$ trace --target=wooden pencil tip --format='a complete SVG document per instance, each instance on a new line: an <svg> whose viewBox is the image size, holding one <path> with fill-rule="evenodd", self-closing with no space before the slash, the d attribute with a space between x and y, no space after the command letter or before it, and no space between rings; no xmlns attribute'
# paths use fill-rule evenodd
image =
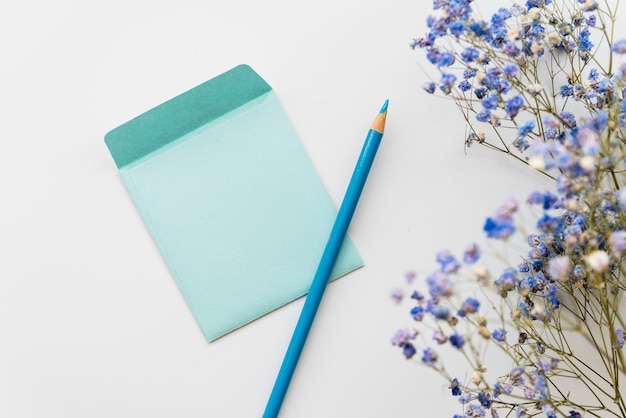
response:
<svg viewBox="0 0 626 418"><path fill-rule="evenodd" d="M386 120L387 110L388 104L388 100L386 100L384 104L376 118L373 123L371 127L371 129L376 131L382 134L384 133L384 131Z"/></svg>

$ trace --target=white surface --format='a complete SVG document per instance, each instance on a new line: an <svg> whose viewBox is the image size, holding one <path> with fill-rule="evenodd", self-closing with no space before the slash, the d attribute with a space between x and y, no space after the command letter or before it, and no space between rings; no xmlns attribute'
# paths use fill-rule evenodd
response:
<svg viewBox="0 0 626 418"><path fill-rule="evenodd" d="M368 127L385 99L391 99L385 137L350 232L367 266L329 286L282 410L283 417L382 417L449 416L460 411L450 399L446 382L422 368L409 365L388 341L397 328L408 323L408 315L391 304L388 295L409 269L431 270L435 252L444 246L458 251L480 234L483 220L512 190L529 190L527 171L476 147L466 156L463 149L464 127L452 103L427 97L419 88L425 78L418 64L424 60L407 46L422 30L431 3L418 0L293 2L284 0L181 1L48 1L14 2L0 14L0 139L0 416L12 418L49 417L260 417L303 302L299 300L209 345L204 339L123 186L102 138L106 132L140 113L240 63L250 64L276 91L337 205L341 200Z"/></svg>

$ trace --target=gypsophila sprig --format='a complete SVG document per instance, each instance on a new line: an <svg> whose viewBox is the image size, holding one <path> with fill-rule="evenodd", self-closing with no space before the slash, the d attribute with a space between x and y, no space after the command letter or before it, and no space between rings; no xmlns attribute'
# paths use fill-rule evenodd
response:
<svg viewBox="0 0 626 418"><path fill-rule="evenodd" d="M406 357L440 373L448 383L451 397L460 404L461 417L503 416L626 417L626 401L621 390L626 376L626 361L623 351L626 335L623 316L624 264L626 253L626 100L626 39L617 38L617 1L572 0L568 1L529 0L524 3L509 3L488 13L477 10L479 0L433 0L433 14L427 18L425 35L414 40L411 47L422 52L440 75L423 85L426 93L453 99L468 127L464 146L481 145L508 155L547 176L554 187L507 200L482 224L486 239L509 243L524 230L526 248L515 264L508 260L495 270L476 243L458 257L446 250L436 253L437 269L414 282L415 274L406 275L418 290L411 291L409 314L411 325L398 331L391 341ZM449 370L444 359L457 355L469 364L466 370ZM533 224L519 227L521 207L536 214ZM400 303L403 293L396 289L393 299Z"/></svg>

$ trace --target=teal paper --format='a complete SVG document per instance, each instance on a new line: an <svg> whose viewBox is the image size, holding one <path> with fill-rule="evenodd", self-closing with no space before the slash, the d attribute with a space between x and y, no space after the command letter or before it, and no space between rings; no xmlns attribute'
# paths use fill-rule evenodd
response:
<svg viewBox="0 0 626 418"><path fill-rule="evenodd" d="M108 133L105 140L120 172L121 177L207 339L211 341L305 294L310 285L336 215L336 210L298 137L271 87L248 66L241 65L145 113ZM347 237L333 274L333 280L361 266L362 262L351 240Z"/></svg>

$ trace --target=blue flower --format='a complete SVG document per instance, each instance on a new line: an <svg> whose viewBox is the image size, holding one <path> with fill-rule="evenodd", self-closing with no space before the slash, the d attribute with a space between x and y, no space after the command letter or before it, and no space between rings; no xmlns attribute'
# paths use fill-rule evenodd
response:
<svg viewBox="0 0 626 418"><path fill-rule="evenodd" d="M477 73L476 69L474 69L468 68L463 71L463 78L467 80L468 79L475 77L476 73Z"/></svg>
<svg viewBox="0 0 626 418"><path fill-rule="evenodd" d="M432 305L427 308L427 311L435 318L439 320L447 320L450 318L451 314L449 308L439 305Z"/></svg>
<svg viewBox="0 0 626 418"><path fill-rule="evenodd" d="M471 417L484 417L485 415L485 411L483 407L479 405L470 405L468 412L469 413Z"/></svg>
<svg viewBox="0 0 626 418"><path fill-rule="evenodd" d="M509 63L504 66L503 70L506 75L513 78L514 77L516 77L518 70L518 66L515 64Z"/></svg>
<svg viewBox="0 0 626 418"><path fill-rule="evenodd" d="M558 309L560 306L560 301L556 293L557 293L557 289L555 285L551 283L547 285L547 289L544 290L544 295L546 299L552 308L553 309Z"/></svg>
<svg viewBox="0 0 626 418"><path fill-rule="evenodd" d="M403 354L407 360L411 358L415 355L416 351L415 347L410 343L405 343L402 348Z"/></svg>
<svg viewBox="0 0 626 418"><path fill-rule="evenodd" d="M561 97L569 97L573 96L574 92L574 90L573 86L569 85L562 85L560 88L560 93Z"/></svg>
<svg viewBox="0 0 626 418"><path fill-rule="evenodd" d="M440 84L440 88L444 93L449 94L457 78L454 74L448 73L443 73L441 76Z"/></svg>
<svg viewBox="0 0 626 418"><path fill-rule="evenodd" d="M510 11L508 9L504 8L499 8L497 12L496 13L492 15L491 22L493 27L496 28L502 28L505 24L507 19L509 19L512 15Z"/></svg>
<svg viewBox="0 0 626 418"><path fill-rule="evenodd" d="M447 275L441 272L434 272L425 279L429 287L429 293L431 297L437 299L440 297L448 297L452 295L454 291L454 286L453 282L449 279Z"/></svg>
<svg viewBox="0 0 626 418"><path fill-rule="evenodd" d="M568 126L566 127L572 128L576 126L577 125L575 116L570 112L560 112L559 116L563 122Z"/></svg>
<svg viewBox="0 0 626 418"><path fill-rule="evenodd" d="M419 306L416 306L411 309L410 313L412 318L416 321L422 321L425 315L425 311L423 307Z"/></svg>
<svg viewBox="0 0 626 418"><path fill-rule="evenodd" d="M461 57L462 61L466 63L470 63L476 60L479 56L479 52L476 48L470 47L466 49L462 52L461 53Z"/></svg>
<svg viewBox="0 0 626 418"><path fill-rule="evenodd" d="M434 365L435 363L438 359L438 355L432 348L428 347L423 351L423 354L421 360L424 363L428 365Z"/></svg>
<svg viewBox="0 0 626 418"><path fill-rule="evenodd" d="M526 201L531 204L540 204L544 210L553 209L558 201L558 197L551 192L547 192L543 193L537 191L533 191L529 196Z"/></svg>
<svg viewBox="0 0 626 418"><path fill-rule="evenodd" d="M467 264L472 264L479 260L481 254L479 246L477 244L473 243L473 244L469 245L464 252L463 257L463 261ZM625 241L625 252L626 250L626 239Z"/></svg>
<svg viewBox="0 0 626 418"><path fill-rule="evenodd" d="M517 95L507 100L504 107L507 114L511 119L518 115L519 112L524 105L524 99L519 95Z"/></svg>
<svg viewBox="0 0 626 418"><path fill-rule="evenodd" d="M461 81L458 86L460 90L464 92L470 90L472 87L470 83L466 80Z"/></svg>
<svg viewBox="0 0 626 418"><path fill-rule="evenodd" d="M460 311L464 313L464 314L471 313L476 313L478 310L480 306L480 301L474 298L470 297L468 297L463 303L460 309Z"/></svg>
<svg viewBox="0 0 626 418"><path fill-rule="evenodd" d="M423 90L431 94L436 90L436 83L432 82L427 82L422 85Z"/></svg>
<svg viewBox="0 0 626 418"><path fill-rule="evenodd" d="M491 117L491 112L488 110L484 110L476 114L476 119L480 122L488 122Z"/></svg>
<svg viewBox="0 0 626 418"><path fill-rule="evenodd" d="M493 94L488 97L482 99L481 103L484 108L490 110L496 109L498 106L500 99L499 95L495 94Z"/></svg>
<svg viewBox="0 0 626 418"><path fill-rule="evenodd" d="M450 52L443 52L438 55L437 60L437 65L440 67L444 67L452 65L455 61L454 54Z"/></svg>
<svg viewBox="0 0 626 418"><path fill-rule="evenodd" d="M419 302L423 301L424 297L425 299L424 295L419 292L419 291L416 290L412 293L411 298L416 300Z"/></svg>
<svg viewBox="0 0 626 418"><path fill-rule="evenodd" d="M515 227L511 219L498 219L489 217L487 219L483 228L489 238L505 239L512 235L515 231Z"/></svg>
<svg viewBox="0 0 626 418"><path fill-rule="evenodd" d="M568 418L582 418L582 416L579 412L573 411L569 411L569 415Z"/></svg>
<svg viewBox="0 0 626 418"><path fill-rule="evenodd" d="M496 341L500 342L504 342L506 338L506 335L507 331L502 328L497 328L492 332L492 336Z"/></svg>
<svg viewBox="0 0 626 418"><path fill-rule="evenodd" d="M516 283L516 277L514 269L506 269L501 275L495 282L496 287L499 293L505 293L514 289L515 289Z"/></svg>
<svg viewBox="0 0 626 418"><path fill-rule="evenodd" d="M597 18L595 14L591 14L593 15L588 16L586 20L586 24L591 27L594 27L596 24Z"/></svg>
<svg viewBox="0 0 626 418"><path fill-rule="evenodd" d="M482 87L474 90L474 93L477 99L481 100L482 99L485 97L488 91L486 88Z"/></svg>
<svg viewBox="0 0 626 418"><path fill-rule="evenodd" d="M451 253L447 250L443 250L438 253L436 260L440 263L441 271L444 273L454 273L459 269L461 265Z"/></svg>
<svg viewBox="0 0 626 418"><path fill-rule="evenodd" d="M510 380L512 385L515 386L523 386L524 384L523 373L524 375L524 367L522 366L515 366L511 371L508 376L509 380Z"/></svg>
<svg viewBox="0 0 626 418"><path fill-rule="evenodd" d="M449 387L453 396L459 396L462 394L462 390L461 389L460 384L457 378L454 378L452 381L450 386Z"/></svg>
<svg viewBox="0 0 626 418"><path fill-rule="evenodd" d="M450 342L455 348L460 349L462 348L465 343L465 339L460 335L456 333L449 337Z"/></svg>
<svg viewBox="0 0 626 418"><path fill-rule="evenodd" d="M524 261L525 262L521 262L518 266L518 272L523 273L531 272L530 271L530 267L529 263Z"/></svg>
<svg viewBox="0 0 626 418"><path fill-rule="evenodd" d="M543 412L545 413L547 418L557 418L557 413L555 409L552 405L548 404L544 404L542 408Z"/></svg>
<svg viewBox="0 0 626 418"><path fill-rule="evenodd" d="M491 407L492 402L491 400L491 396L487 393L483 391L481 391L478 395L478 400L480 404L484 407L488 408Z"/></svg>
<svg viewBox="0 0 626 418"><path fill-rule="evenodd" d="M546 378L540 373L534 370L530 375L530 379L532 384L535 391L535 399L541 400L545 400L549 399L549 395Z"/></svg>
<svg viewBox="0 0 626 418"><path fill-rule="evenodd" d="M518 136L523 137L531 133L535 126L535 122L532 120L526 122L518 127Z"/></svg>

